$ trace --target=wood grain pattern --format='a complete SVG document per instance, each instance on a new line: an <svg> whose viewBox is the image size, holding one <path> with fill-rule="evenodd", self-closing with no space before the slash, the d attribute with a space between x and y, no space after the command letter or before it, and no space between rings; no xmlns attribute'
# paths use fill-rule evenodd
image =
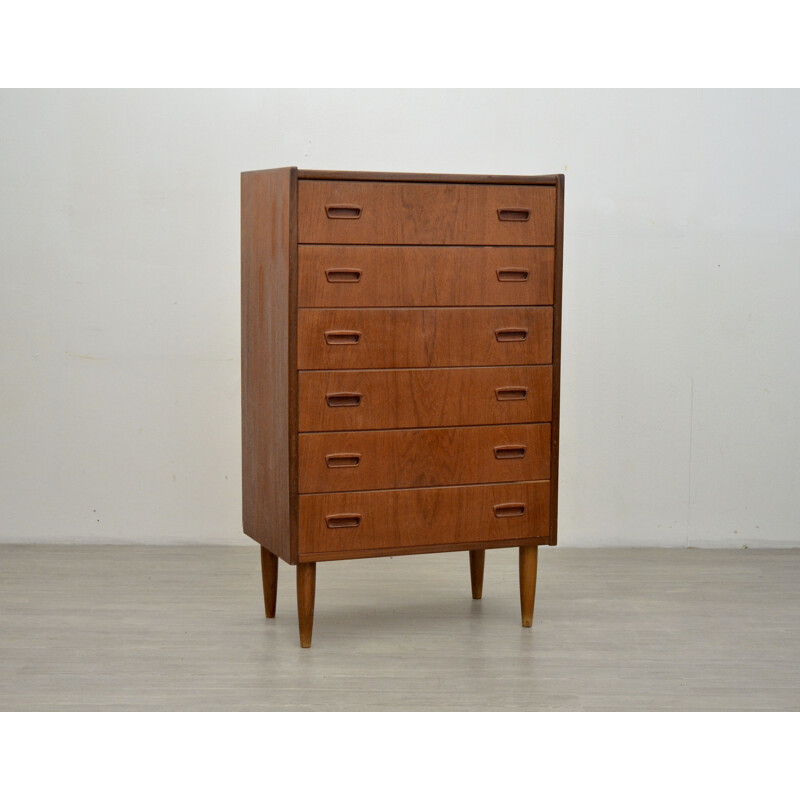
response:
<svg viewBox="0 0 800 800"><path fill-rule="evenodd" d="M549 530L549 481L508 484L346 493L300 495L299 542L301 554L418 546L519 539L546 536ZM340 514L359 516L358 526L343 528L329 528L325 518ZM524 509L521 514L510 516L496 516L495 507L515 503Z"/></svg>
<svg viewBox="0 0 800 800"><path fill-rule="evenodd" d="M296 272L296 222L293 210L296 206L296 170L280 169L242 174L241 192L242 219L241 266L242 337L243 526L246 534L283 559L293 564L293 502L296 528L296 478L294 473L296 442L296 409L291 408L290 395L296 380L294 349L290 345L291 331L295 324L291 274Z"/></svg>
<svg viewBox="0 0 800 800"><path fill-rule="evenodd" d="M479 550L469 550L469 557L471 584L472 595L473 599L481 599L482 597L484 575L485 559L486 550L482 549Z"/></svg>
<svg viewBox="0 0 800 800"><path fill-rule="evenodd" d="M552 186L463 184L459 183L409 183L300 180L299 185L299 243L465 245L553 245L555 240L555 218L556 188ZM520 208L530 212L527 221L504 222L499 217L499 210ZM330 217L332 206L359 208L358 217L346 219Z"/></svg>
<svg viewBox="0 0 800 800"><path fill-rule="evenodd" d="M556 186L558 177L564 177L555 174L551 175L529 176L450 174L348 171L308 170L298 169L298 175L299 179L318 180L355 181L414 182L431 183L460 183L524 185L539 185Z"/></svg>
<svg viewBox="0 0 800 800"><path fill-rule="evenodd" d="M301 493L353 491L500 482L544 480L549 478L550 426L546 424L434 428L386 431L320 433L301 434L299 438L299 489Z"/></svg>
<svg viewBox="0 0 800 800"><path fill-rule="evenodd" d="M554 247L436 247L348 245L300 245L298 252L299 291L298 300L300 307L483 306L525 306L553 304Z"/></svg>
<svg viewBox="0 0 800 800"><path fill-rule="evenodd" d="M299 429L305 432L322 431L441 427L446 426L548 422L552 411L550 366L436 369L337 371L304 371L299 374ZM338 394L357 395L358 405L330 407L326 397ZM525 398L516 400L499 400L497 390L504 387L519 387Z"/></svg>
<svg viewBox="0 0 800 800"><path fill-rule="evenodd" d="M519 551L519 573L522 627L531 627L533 618L536 586L538 553L538 546L520 546Z"/></svg>
<svg viewBox="0 0 800 800"><path fill-rule="evenodd" d="M297 353L298 367L303 370L322 369L394 368L516 364L549 364L552 356L553 309L546 307L383 309L303 309L299 310ZM332 344L327 333L334 333L343 339L353 338L354 344ZM500 341L501 331L520 332L520 340Z"/></svg>

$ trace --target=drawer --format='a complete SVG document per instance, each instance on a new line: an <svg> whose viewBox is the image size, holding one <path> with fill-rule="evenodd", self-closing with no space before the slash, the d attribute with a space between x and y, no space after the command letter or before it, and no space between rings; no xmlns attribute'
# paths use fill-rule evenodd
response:
<svg viewBox="0 0 800 800"><path fill-rule="evenodd" d="M330 245L301 245L298 249L298 303L302 307L461 306L522 306L549 305L553 304L554 248L543 247L421 247Z"/></svg>
<svg viewBox="0 0 800 800"><path fill-rule="evenodd" d="M298 188L298 243L509 245L536 245L553 246L555 241L556 187L552 186L352 181L300 180Z"/></svg>
<svg viewBox="0 0 800 800"><path fill-rule="evenodd" d="M550 424L438 428L360 432L304 433L299 436L298 463L300 493L333 492L540 480L549 479L550 449Z"/></svg>
<svg viewBox="0 0 800 800"><path fill-rule="evenodd" d="M493 485L387 491L301 495L299 499L299 554L307 554L432 545L465 544L549 536L549 481Z"/></svg>
<svg viewBox="0 0 800 800"><path fill-rule="evenodd" d="M515 367L344 371L307 371L298 373L299 431L327 431L385 429L544 422L551 421L552 397L552 368L548 366L519 366Z"/></svg>
<svg viewBox="0 0 800 800"><path fill-rule="evenodd" d="M298 313L297 365L299 369L339 369L429 367L550 363L552 355L553 307L536 307L403 309L301 309Z"/></svg>

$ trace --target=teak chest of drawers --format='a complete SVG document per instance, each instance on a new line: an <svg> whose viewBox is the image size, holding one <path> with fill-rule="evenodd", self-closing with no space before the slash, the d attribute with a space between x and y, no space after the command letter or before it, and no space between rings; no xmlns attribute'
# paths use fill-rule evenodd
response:
<svg viewBox="0 0 800 800"><path fill-rule="evenodd" d="M531 177L325 172L289 168L242 173L242 300L243 520L245 533L260 544L266 617L275 615L278 557L297 567L297 591L301 646L310 646L317 561L460 550L469 550L473 597L481 598L486 548L519 547L522 625L532 623L538 545L556 544L562 250L564 182L562 175Z"/></svg>

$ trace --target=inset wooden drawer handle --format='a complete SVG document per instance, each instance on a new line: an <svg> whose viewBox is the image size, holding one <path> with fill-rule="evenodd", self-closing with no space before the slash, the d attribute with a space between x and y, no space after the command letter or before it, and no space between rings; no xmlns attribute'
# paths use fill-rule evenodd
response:
<svg viewBox="0 0 800 800"><path fill-rule="evenodd" d="M505 208L497 210L499 221L527 221L530 217L530 210L525 208Z"/></svg>
<svg viewBox="0 0 800 800"><path fill-rule="evenodd" d="M337 528L359 527L361 520L361 514L334 514L325 516L327 527L332 529Z"/></svg>
<svg viewBox="0 0 800 800"><path fill-rule="evenodd" d="M529 270L525 269L499 269L497 272L497 279L501 282L526 282L529 278Z"/></svg>
<svg viewBox="0 0 800 800"><path fill-rule="evenodd" d="M326 331L324 335L326 343L329 345L351 345L358 344L362 333L358 331L341 331Z"/></svg>
<svg viewBox="0 0 800 800"><path fill-rule="evenodd" d="M359 406L363 395L359 393L344 393L330 393L326 394L326 402L329 407L352 407Z"/></svg>
<svg viewBox="0 0 800 800"><path fill-rule="evenodd" d="M359 282L361 277L361 270L355 269L327 269L325 272L327 281L331 283L352 283Z"/></svg>
<svg viewBox="0 0 800 800"><path fill-rule="evenodd" d="M524 400L527 396L527 387L504 387L495 389L496 397L498 401Z"/></svg>
<svg viewBox="0 0 800 800"><path fill-rule="evenodd" d="M506 328L502 329L497 329L495 332L496 338L498 342L515 342L524 341L527 337L529 331L525 328Z"/></svg>
<svg viewBox="0 0 800 800"><path fill-rule="evenodd" d="M526 507L524 503L508 503L504 504L498 504L493 507L495 517L499 518L506 517L522 516L525 512Z"/></svg>
<svg viewBox="0 0 800 800"><path fill-rule="evenodd" d="M526 451L526 445L503 445L494 447L494 454L496 459L511 459L524 458Z"/></svg>
<svg viewBox="0 0 800 800"><path fill-rule="evenodd" d="M326 214L329 219L356 219L360 218L362 209L358 205L338 204L336 205L326 205Z"/></svg>
<svg viewBox="0 0 800 800"><path fill-rule="evenodd" d="M361 458L360 454L350 453L343 453L341 454L329 454L325 457L327 468L333 468L358 467Z"/></svg>

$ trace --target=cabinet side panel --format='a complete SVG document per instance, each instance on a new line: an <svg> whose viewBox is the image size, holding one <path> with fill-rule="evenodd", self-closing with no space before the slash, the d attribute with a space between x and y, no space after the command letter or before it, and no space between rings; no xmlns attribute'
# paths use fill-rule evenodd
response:
<svg viewBox="0 0 800 800"><path fill-rule="evenodd" d="M292 488L296 481L292 471L292 432L290 402L293 386L290 358L290 334L293 322L291 308L291 273L293 265L292 227L295 172L292 168L242 174L242 212L241 277L242 323L243 527L246 534L284 560L292 562Z"/></svg>
<svg viewBox="0 0 800 800"><path fill-rule="evenodd" d="M558 494L559 441L560 435L560 394L561 348L562 294L564 204L564 175L557 175L557 182L555 237L554 303L553 324L553 351L551 435L551 462L550 483L551 497L550 520L550 545L557 545Z"/></svg>

